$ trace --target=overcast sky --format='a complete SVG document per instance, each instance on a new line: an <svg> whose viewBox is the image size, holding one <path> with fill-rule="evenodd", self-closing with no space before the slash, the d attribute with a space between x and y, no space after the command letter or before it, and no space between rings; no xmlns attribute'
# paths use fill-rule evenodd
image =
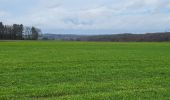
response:
<svg viewBox="0 0 170 100"><path fill-rule="evenodd" d="M83 34L89 33L98 34L105 33L103 34L112 33L120 33L129 32L138 33L149 32L166 31L170 31L170 0L0 0L0 20L6 24L21 23L25 25L31 26L33 25L40 28L45 32L54 33L65 33L74 34L74 33L78 34L82 33Z"/></svg>

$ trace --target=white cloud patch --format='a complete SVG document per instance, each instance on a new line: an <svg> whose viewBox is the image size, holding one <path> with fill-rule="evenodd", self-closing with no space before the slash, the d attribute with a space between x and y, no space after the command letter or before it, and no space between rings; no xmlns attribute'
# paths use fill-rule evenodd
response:
<svg viewBox="0 0 170 100"><path fill-rule="evenodd" d="M4 11L0 11L0 16L3 17L10 15L8 13Z"/></svg>
<svg viewBox="0 0 170 100"><path fill-rule="evenodd" d="M0 9L0 22L1 20L6 22L6 23L10 22L6 19L10 17L10 13L9 13L5 11L1 11Z"/></svg>

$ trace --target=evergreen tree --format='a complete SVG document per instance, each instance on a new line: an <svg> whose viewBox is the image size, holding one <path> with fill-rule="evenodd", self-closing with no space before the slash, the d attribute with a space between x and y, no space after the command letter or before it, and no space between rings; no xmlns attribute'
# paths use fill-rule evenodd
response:
<svg viewBox="0 0 170 100"><path fill-rule="evenodd" d="M20 25L18 24L13 24L12 26L8 25L3 25L2 21L1 23L0 21L0 39L7 40L5 39L12 40L20 40L24 39L33 40L37 40L40 32L41 32L41 30L37 28L33 27L26 27L21 24Z"/></svg>
<svg viewBox="0 0 170 100"><path fill-rule="evenodd" d="M1 21L0 23L0 39L3 39L4 27L3 23Z"/></svg>
<svg viewBox="0 0 170 100"><path fill-rule="evenodd" d="M39 29L37 29L34 27L33 26L31 30L32 32L32 38L33 40L37 40L38 38L38 33L39 35L38 30Z"/></svg>

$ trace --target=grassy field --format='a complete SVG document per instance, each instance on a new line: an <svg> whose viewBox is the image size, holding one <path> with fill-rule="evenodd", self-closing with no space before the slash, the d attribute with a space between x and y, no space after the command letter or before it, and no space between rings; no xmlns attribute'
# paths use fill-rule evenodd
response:
<svg viewBox="0 0 170 100"><path fill-rule="evenodd" d="M98 43L94 42L68 42L46 41L47 42L39 41L16 41L2 42L1 40L0 45L0 100L69 100L134 100L166 100L170 99L170 43L120 43L102 42Z"/></svg>

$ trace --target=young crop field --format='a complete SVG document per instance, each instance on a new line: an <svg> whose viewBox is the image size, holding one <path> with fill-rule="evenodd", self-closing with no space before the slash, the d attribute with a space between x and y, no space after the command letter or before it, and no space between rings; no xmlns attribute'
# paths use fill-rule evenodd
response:
<svg viewBox="0 0 170 100"><path fill-rule="evenodd" d="M122 43L100 42L74 42L40 41L1 41L0 44L0 100L69 100L136 100L170 100L170 43Z"/></svg>

